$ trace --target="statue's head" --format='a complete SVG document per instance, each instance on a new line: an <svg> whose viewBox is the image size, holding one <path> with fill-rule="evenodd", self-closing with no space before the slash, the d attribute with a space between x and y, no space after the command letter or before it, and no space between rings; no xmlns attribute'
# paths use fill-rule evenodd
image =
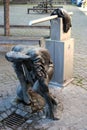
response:
<svg viewBox="0 0 87 130"><path fill-rule="evenodd" d="M52 15L58 15L58 17L63 19L63 30L66 34L67 33L71 26L71 20L70 16L66 10L62 8L57 8L59 9L55 9L51 14Z"/></svg>
<svg viewBox="0 0 87 130"><path fill-rule="evenodd" d="M13 62L20 62L27 61L31 60L31 57L28 55L22 54L24 53L13 51L11 51L7 53L6 54L5 56L8 61Z"/></svg>
<svg viewBox="0 0 87 130"><path fill-rule="evenodd" d="M31 60L31 56L26 54L26 51L24 51L24 47L25 48L29 48L22 45L17 45L15 46L14 46L10 52L7 52L5 56L8 61L13 62L20 62L27 61ZM27 49L25 49L25 50L26 50Z"/></svg>

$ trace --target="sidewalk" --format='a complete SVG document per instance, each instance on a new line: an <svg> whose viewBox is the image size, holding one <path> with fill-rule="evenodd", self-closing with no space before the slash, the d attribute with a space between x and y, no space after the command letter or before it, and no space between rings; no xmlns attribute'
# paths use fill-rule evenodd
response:
<svg viewBox="0 0 87 130"><path fill-rule="evenodd" d="M37 120L38 115L36 112L34 116L35 117L30 118L30 116L27 121L19 128L16 130L22 130L23 126L25 126L25 128L27 130L28 130L29 127L29 130L87 130L87 17L82 10L81 12L78 7L72 6L65 6L63 7L69 10L67 11L71 11L73 12L72 21L72 36L75 40L75 44L74 61L74 74L73 72L74 81L64 88L55 88L55 87L50 90L56 97L58 100L58 105L57 112L55 112L55 115L59 117L59 120L57 121L53 121L45 119L40 119L42 116L39 116L39 120L38 118ZM11 107L11 103L14 98L16 94L16 86L18 83L16 76L10 63L6 61L3 55L1 53L0 55L0 121L10 114L14 111L15 111L19 114L22 113L29 116L29 114L30 110L26 113L25 107L20 104L21 105L13 104ZM2 126L2 123L0 123L0 130L12 130L12 129ZM35 118L36 122L34 122L34 120ZM39 113L39 115L41 115L41 113ZM26 128L27 127L28 125L28 128ZM21 108L21 112L20 110Z"/></svg>
<svg viewBox="0 0 87 130"><path fill-rule="evenodd" d="M86 15L87 15L87 7L83 8L84 7L79 7L80 10Z"/></svg>

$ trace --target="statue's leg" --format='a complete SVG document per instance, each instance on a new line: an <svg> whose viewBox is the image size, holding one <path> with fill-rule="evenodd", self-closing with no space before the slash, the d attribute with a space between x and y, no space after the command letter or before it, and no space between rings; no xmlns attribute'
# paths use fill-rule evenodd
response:
<svg viewBox="0 0 87 130"><path fill-rule="evenodd" d="M17 88L17 98L19 101L23 101L24 100L23 97L23 93L21 85L19 84Z"/></svg>
<svg viewBox="0 0 87 130"><path fill-rule="evenodd" d="M47 82L49 83L53 76L54 71L54 67L53 64L50 64L48 70L47 68L47 72L48 78L45 80L49 80Z"/></svg>
<svg viewBox="0 0 87 130"><path fill-rule="evenodd" d="M43 80L42 82L41 80L41 83L38 79L33 86L33 91L37 92L39 94L45 99L46 105L46 118L52 119L56 119L54 118L53 109L53 104L54 106L51 96L50 97L48 87Z"/></svg>
<svg viewBox="0 0 87 130"><path fill-rule="evenodd" d="M23 100L26 104L29 104L30 102L28 91L28 86L25 79L23 70L21 62L19 62L21 63L17 62L13 64L14 69L20 82L21 88L19 89L18 90L17 94L19 94L17 95L21 97L19 98L22 98L22 96L19 95L21 94L23 95Z"/></svg>

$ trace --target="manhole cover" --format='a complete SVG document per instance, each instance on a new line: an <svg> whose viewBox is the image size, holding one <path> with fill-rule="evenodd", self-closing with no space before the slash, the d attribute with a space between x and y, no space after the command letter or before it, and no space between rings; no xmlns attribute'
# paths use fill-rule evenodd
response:
<svg viewBox="0 0 87 130"><path fill-rule="evenodd" d="M23 117L15 113L12 114L3 120L4 125L11 128L16 130L16 129L22 125L27 119L26 119Z"/></svg>

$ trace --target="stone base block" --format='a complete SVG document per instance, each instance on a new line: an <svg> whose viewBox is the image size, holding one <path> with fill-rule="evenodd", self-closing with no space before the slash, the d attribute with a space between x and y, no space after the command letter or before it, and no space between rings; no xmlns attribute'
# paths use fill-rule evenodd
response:
<svg viewBox="0 0 87 130"><path fill-rule="evenodd" d="M71 79L72 79L73 71L73 62L74 46L74 40L75 39L71 38L70 39L62 41L58 41L47 39L46 42L46 47L49 51L54 64L55 69L54 74L52 81L52 82L60 84L62 84L62 85Z"/></svg>

